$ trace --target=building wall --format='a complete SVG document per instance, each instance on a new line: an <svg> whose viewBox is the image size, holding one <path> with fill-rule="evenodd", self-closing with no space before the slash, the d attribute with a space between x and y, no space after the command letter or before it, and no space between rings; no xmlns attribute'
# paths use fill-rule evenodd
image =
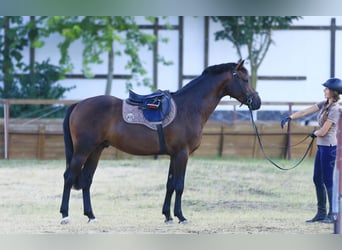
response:
<svg viewBox="0 0 342 250"><path fill-rule="evenodd" d="M330 75L330 30L276 30L273 34L274 42L259 70L259 76L304 76L307 80L259 80L257 90L264 101L303 101L314 102L320 100L323 96L323 89L321 85ZM204 56L204 17L184 17L183 58L183 75L199 75L205 67ZM174 91L178 89L179 55L179 30L159 30L160 37L169 37L169 43L159 43L159 53L168 60L173 61L173 65L169 66L158 65L158 88ZM209 21L209 33L208 66L228 62L234 62L239 59L231 43L227 41L214 41L214 32L220 28L219 24ZM81 99L96 95L104 94L106 79L67 79L62 81L63 86L75 86L77 87L66 94L65 99ZM58 62L59 54L56 44L61 40L57 35L47 42L44 48L37 50L37 60L49 58L51 62ZM292 24L294 25L321 26L329 26L332 16L306 16ZM336 77L342 77L342 29L336 31L336 52L335 73ZM75 67L73 73L81 73L81 63L82 43L72 45L72 56ZM111 94L125 99L127 93L124 80L115 79ZM142 50L141 55L151 78L152 78L152 51ZM124 68L124 58L115 58L115 74L129 74ZM105 55L103 65L93 65L93 73L98 74L105 74L107 69ZM149 93L149 89L145 87L134 86L134 90L141 93ZM179 17L168 17L169 24L178 25ZM342 26L342 16L335 17L337 26ZM183 86L192 79L184 78ZM167 22L161 19L160 24ZM143 24L143 18L139 17Z"/></svg>

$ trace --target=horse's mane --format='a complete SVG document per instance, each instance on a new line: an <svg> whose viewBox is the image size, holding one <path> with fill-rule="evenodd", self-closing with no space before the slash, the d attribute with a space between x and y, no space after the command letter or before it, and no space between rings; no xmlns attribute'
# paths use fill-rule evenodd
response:
<svg viewBox="0 0 342 250"><path fill-rule="evenodd" d="M201 75L191 81L182 88L177 91L176 93L182 92L186 90L191 87L198 82L204 77L208 75L215 75L223 73L233 69L238 65L235 63L223 63L225 64L221 64L210 66L205 69L204 70ZM240 70L243 72L248 74L248 72L246 68L242 67Z"/></svg>
<svg viewBox="0 0 342 250"><path fill-rule="evenodd" d="M223 64L220 64L207 67L202 73L203 74L220 74L227 71L236 66L236 64L234 63L227 63Z"/></svg>
<svg viewBox="0 0 342 250"><path fill-rule="evenodd" d="M226 64L221 64L210 66L205 69L202 74L220 74L229 70L231 70L237 66L237 64L235 63L224 63ZM248 74L248 72L246 68L245 67L241 67L240 70L241 71L246 74Z"/></svg>

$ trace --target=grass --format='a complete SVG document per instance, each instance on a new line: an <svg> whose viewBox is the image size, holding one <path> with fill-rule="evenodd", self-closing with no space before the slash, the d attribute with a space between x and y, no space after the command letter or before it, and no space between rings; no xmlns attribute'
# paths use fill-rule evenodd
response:
<svg viewBox="0 0 342 250"><path fill-rule="evenodd" d="M190 158L187 169L183 199L183 212L189 221L185 226L175 223L168 225L163 223L164 218L161 212L168 169L168 159L163 158L158 160L144 158L130 160L100 161L92 187L92 198L93 208L98 221L92 224L87 224L87 218L83 216L82 197L80 191L72 190L70 204L70 223L66 225L59 225L60 218L59 209L63 183L62 175L65 167L64 161L40 161L4 160L0 161L0 233L111 233L184 233L199 234L216 233L245 234L249 233L256 234L284 233L289 234L310 234L315 233L332 234L334 225L320 223L306 224L305 220L311 218L315 212L315 199L312 181L312 160L306 160L296 169L288 171L280 171L263 159L208 159ZM293 162L281 161L282 166L290 167Z"/></svg>

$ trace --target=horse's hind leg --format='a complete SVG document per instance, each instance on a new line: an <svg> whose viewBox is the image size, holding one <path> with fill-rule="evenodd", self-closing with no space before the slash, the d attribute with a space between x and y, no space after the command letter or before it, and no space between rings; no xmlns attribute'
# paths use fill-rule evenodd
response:
<svg viewBox="0 0 342 250"><path fill-rule="evenodd" d="M94 174L97 167L100 156L103 150L103 147L99 147L91 154L85 163L81 174L82 182L83 205L84 207L84 215L85 215L89 218L89 222L92 222L96 220L92 209L90 193L90 186L91 186Z"/></svg>
<svg viewBox="0 0 342 250"><path fill-rule="evenodd" d="M72 185L71 183L66 183L65 181L64 185L62 199L62 203L60 209L61 214L62 212L62 217L61 224L67 224L69 221L68 213L69 207L69 202L71 189ZM67 168L66 173L68 170Z"/></svg>
<svg viewBox="0 0 342 250"><path fill-rule="evenodd" d="M64 173L64 186L63 190L62 201L60 209L62 216L61 224L67 224L69 221L68 213L69 209L69 202L71 189L72 187L75 183L77 179L78 174L79 176L84 161L82 157L73 157L71 161L69 167L68 165Z"/></svg>

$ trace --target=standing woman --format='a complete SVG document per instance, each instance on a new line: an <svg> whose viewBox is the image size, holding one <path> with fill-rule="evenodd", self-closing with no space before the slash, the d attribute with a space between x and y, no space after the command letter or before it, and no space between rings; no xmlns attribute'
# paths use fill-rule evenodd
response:
<svg viewBox="0 0 342 250"><path fill-rule="evenodd" d="M311 219L305 222L314 222L319 221L327 223L333 223L334 219L332 213L332 200L333 174L336 157L337 131L339 116L340 116L338 103L339 99L339 94L342 94L342 81L337 78L330 78L322 85L325 86L324 93L325 100L303 110L297 112L285 118L281 122L281 127L283 128L290 121L304 116L318 112L317 121L318 119L319 129L312 132L310 137L317 138L317 150L314 163L313 181L316 189L317 205L317 214ZM327 214L326 204L327 198L328 196L329 209Z"/></svg>

